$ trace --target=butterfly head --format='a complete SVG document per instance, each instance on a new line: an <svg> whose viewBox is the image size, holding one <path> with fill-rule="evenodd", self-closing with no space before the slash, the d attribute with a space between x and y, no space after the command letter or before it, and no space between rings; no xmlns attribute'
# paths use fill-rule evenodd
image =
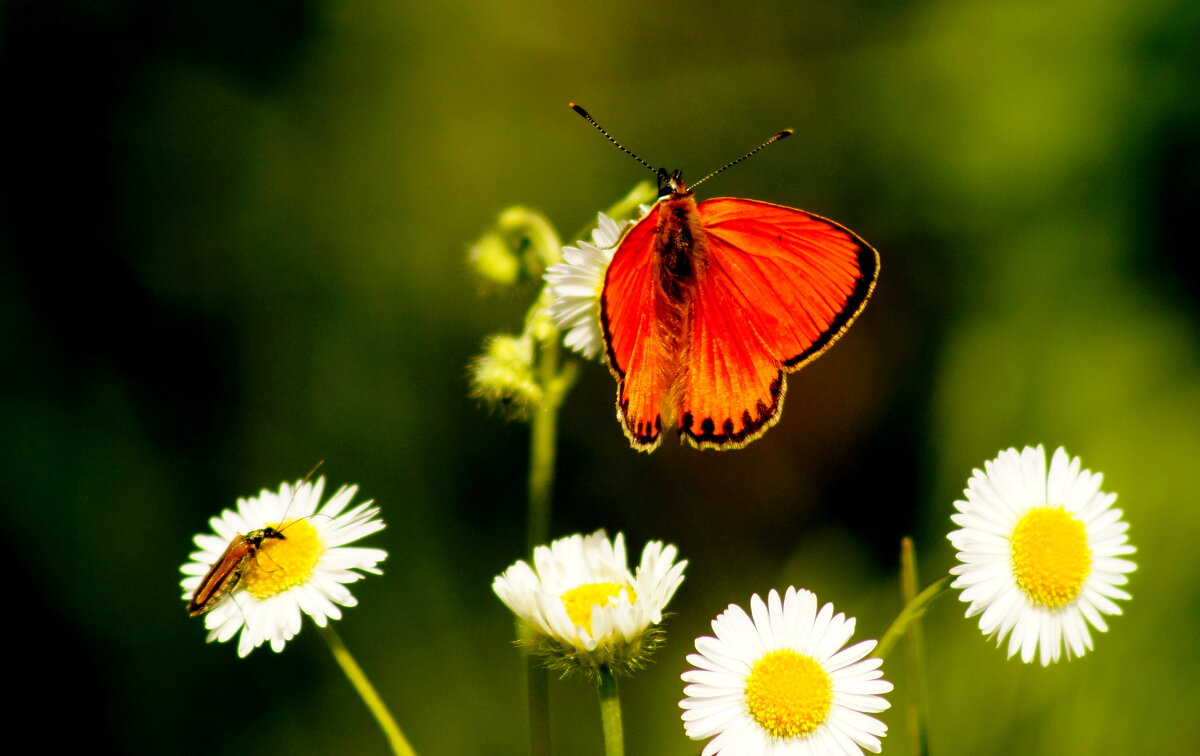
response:
<svg viewBox="0 0 1200 756"><path fill-rule="evenodd" d="M659 168L656 172L658 179L658 198L661 199L670 196L686 196L691 194L688 190L686 184L682 178L682 172L678 169L669 174L664 168Z"/></svg>

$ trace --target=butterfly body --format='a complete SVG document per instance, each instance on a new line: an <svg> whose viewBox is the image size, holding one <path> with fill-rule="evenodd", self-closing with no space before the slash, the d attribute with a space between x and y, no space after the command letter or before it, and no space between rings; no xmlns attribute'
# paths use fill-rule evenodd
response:
<svg viewBox="0 0 1200 756"><path fill-rule="evenodd" d="M819 356L846 330L870 297L878 272L878 255L867 243L837 223L794 208L746 199L718 198L697 203L678 173L659 174L669 192L622 237L607 271L601 295L601 322L610 368L617 382L617 414L634 449L650 452L661 442L662 429L674 427L684 441L698 448L738 448L757 438L778 420L786 387L784 376Z"/></svg>
<svg viewBox="0 0 1200 756"><path fill-rule="evenodd" d="M210 568L197 588L187 608L190 617L199 616L214 608L220 600L234 590L243 576L247 563L256 556L266 539L276 539L285 540L285 536L275 527L266 527L235 536L220 557Z"/></svg>

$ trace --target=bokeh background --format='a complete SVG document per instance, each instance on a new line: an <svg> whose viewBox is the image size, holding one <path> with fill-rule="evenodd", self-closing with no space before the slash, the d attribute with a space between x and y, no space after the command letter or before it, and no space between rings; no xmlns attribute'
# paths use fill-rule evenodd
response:
<svg viewBox="0 0 1200 756"><path fill-rule="evenodd" d="M914 535L926 583L952 565L948 516L972 469L1010 445L1064 445L1118 493L1138 552L1130 602L1089 656L1047 669L1004 660L951 598L933 607L926 624L934 754L1185 754L1200 750L1195 629L1200 617L1200 422L1199 290L1192 227L1200 198L1200 5L1187 0L686 3L287 2L33 0L0 4L0 68L5 102L0 230L0 544L5 555L11 724L57 723L39 735L59 748L135 754L383 753L386 745L311 628L278 655L262 649L239 661L231 644L208 644L179 599L178 570L210 515L323 460L331 483L356 482L381 505L389 527L369 542L390 551L384 574L355 587L361 602L338 627L422 754L520 754L526 750L521 660L511 645L512 619L490 590L492 577L523 555L527 431L468 400L467 362L488 332L518 330L532 291L487 296L464 262L469 243L514 202L541 209L568 236L646 176L565 107L576 100L647 161L699 177L786 126L798 135L701 189L802 207L846 223L881 250L883 270L874 300L838 347L791 380L782 422L745 451L707 454L668 445L649 457L631 452L613 416L613 383L602 365L587 365L563 412L553 533L624 530L635 553L650 538L674 542L691 563L655 667L622 686L630 754L698 754L678 723L684 655L719 610L774 587L805 586L859 619L857 637L879 637L899 609L895 562L901 535ZM557 752L600 753L595 693L581 683L552 684ZM905 753L905 675L897 653L886 669L897 685L884 752Z"/></svg>

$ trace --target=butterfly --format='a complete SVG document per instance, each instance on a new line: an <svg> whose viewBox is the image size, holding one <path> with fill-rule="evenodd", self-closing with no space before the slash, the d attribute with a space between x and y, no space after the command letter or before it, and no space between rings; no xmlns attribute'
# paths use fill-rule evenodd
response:
<svg viewBox="0 0 1200 756"><path fill-rule="evenodd" d="M879 271L879 254L855 233L835 222L798 209L750 199L718 198L698 202L678 171L657 170L620 145L579 106L570 105L618 147L658 174L660 199L649 212L625 232L606 271L600 297L600 320L610 371L617 382L617 416L633 448L650 453L660 444L664 428L674 427L684 442L701 449L741 448L765 433L780 417L786 386L785 377L820 356L843 334L862 311L874 289ZM791 133L787 130L701 180L697 185Z"/></svg>

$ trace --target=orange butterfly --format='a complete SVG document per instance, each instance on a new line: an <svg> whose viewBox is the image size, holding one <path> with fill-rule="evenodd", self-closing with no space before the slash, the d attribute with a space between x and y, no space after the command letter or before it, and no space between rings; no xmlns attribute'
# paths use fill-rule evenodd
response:
<svg viewBox="0 0 1200 756"><path fill-rule="evenodd" d="M622 237L606 273L601 296L601 322L610 370L617 382L617 415L634 449L650 452L659 445L663 428L673 425L684 440L696 448L739 448L758 438L779 419L786 387L783 373L796 371L820 355L842 335L865 306L875 286L879 267L879 253L854 233L833 221L793 208L748 199L718 198L697 203L678 171L658 169L660 201ZM616 142L579 105L570 106L642 166L656 170ZM697 183L702 182L791 133L785 131Z"/></svg>

